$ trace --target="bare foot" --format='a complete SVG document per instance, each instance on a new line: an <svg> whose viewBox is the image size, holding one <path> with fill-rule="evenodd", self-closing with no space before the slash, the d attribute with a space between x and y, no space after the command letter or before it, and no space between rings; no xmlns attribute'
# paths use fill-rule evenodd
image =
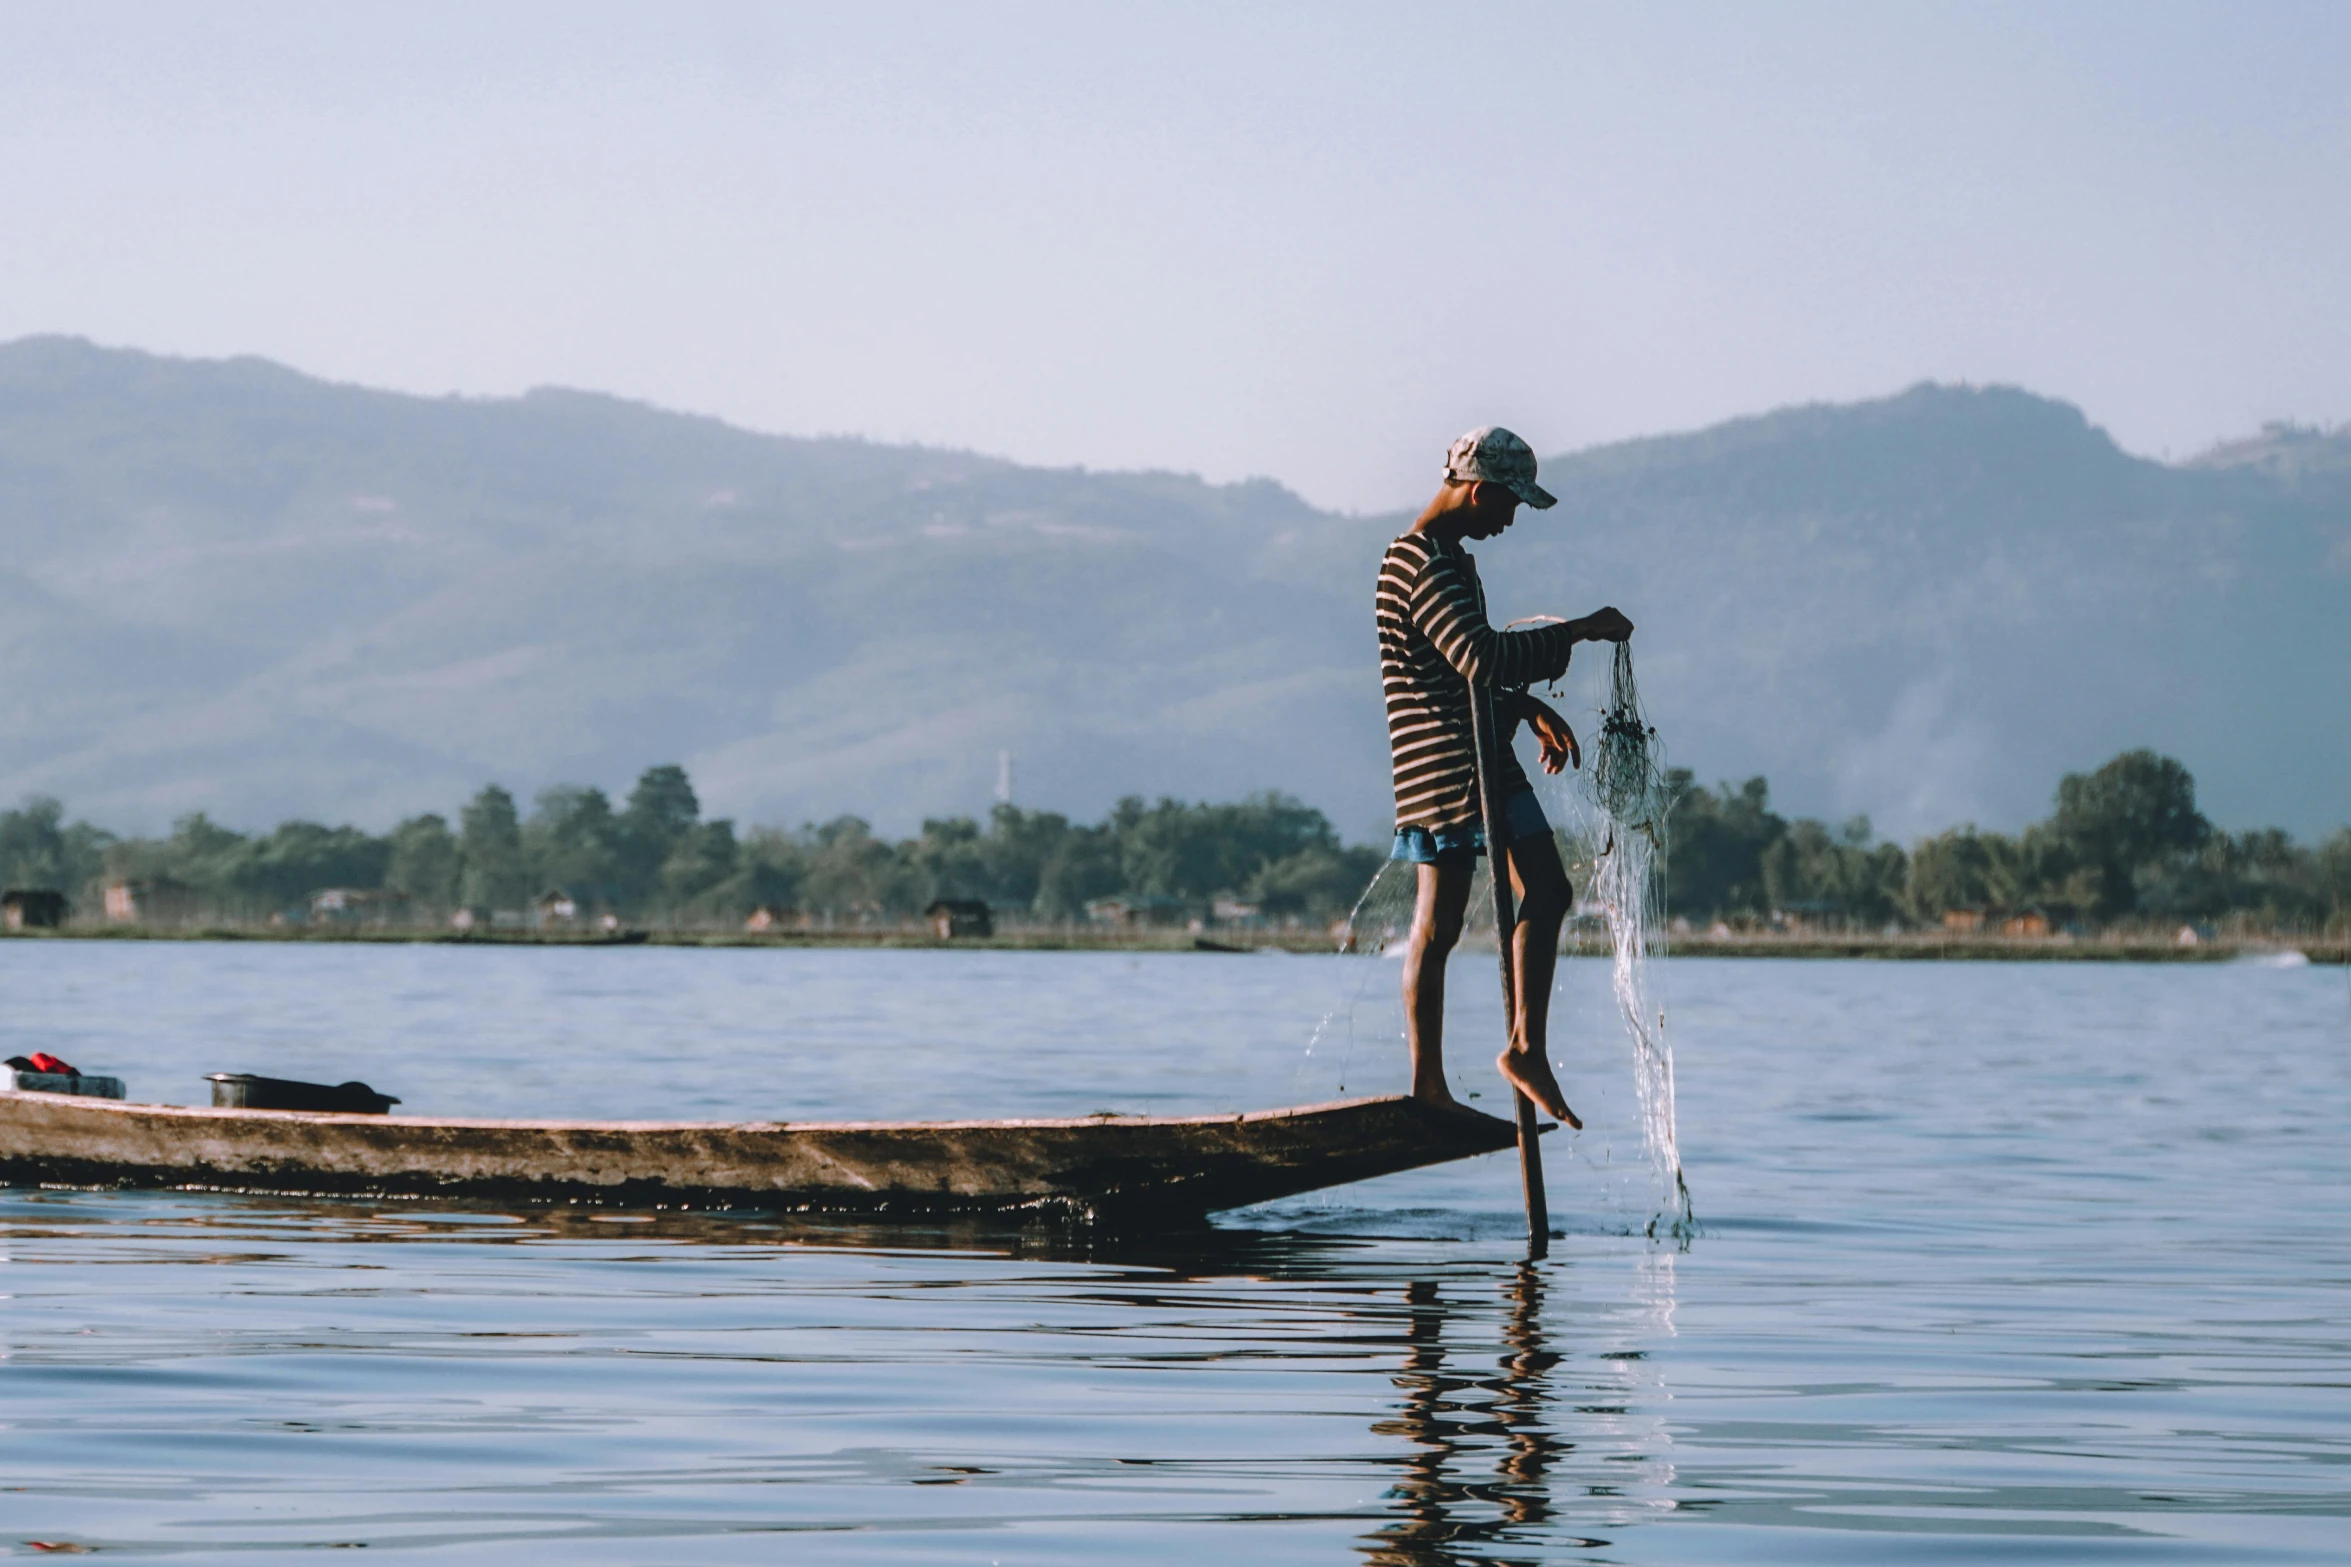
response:
<svg viewBox="0 0 2351 1567"><path fill-rule="evenodd" d="M1503 1076L1538 1108L1571 1128L1580 1130L1583 1124L1568 1105L1549 1062L1538 1054L1508 1048L1497 1057L1497 1065Z"/></svg>
<svg viewBox="0 0 2351 1567"><path fill-rule="evenodd" d="M1468 1109L1450 1093L1449 1085L1440 1080L1436 1085L1427 1087L1416 1085L1411 1096L1436 1108L1460 1111Z"/></svg>

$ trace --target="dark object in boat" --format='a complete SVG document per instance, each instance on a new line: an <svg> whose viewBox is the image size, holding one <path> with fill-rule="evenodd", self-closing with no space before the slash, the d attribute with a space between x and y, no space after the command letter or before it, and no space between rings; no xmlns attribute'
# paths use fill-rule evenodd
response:
<svg viewBox="0 0 2351 1567"><path fill-rule="evenodd" d="M0 1091L46 1093L123 1099L126 1091L121 1078L97 1074L84 1074L70 1064L47 1052L36 1051L27 1056L13 1056L0 1063Z"/></svg>
<svg viewBox="0 0 2351 1567"><path fill-rule="evenodd" d="M1503 1149L1517 1136L1510 1121L1397 1096L1242 1114L910 1123L804 1122L566 1122L258 1112L0 1095L0 1182L228 1189L304 1194L406 1194L620 1206L907 1213L1043 1211L1112 1218L1178 1219Z"/></svg>
<svg viewBox="0 0 2351 1567"><path fill-rule="evenodd" d="M15 1071L77 1078L82 1075L76 1068L47 1052L36 1051L30 1056L11 1056L4 1065Z"/></svg>
<svg viewBox="0 0 2351 1567"><path fill-rule="evenodd" d="M240 1073L207 1074L213 1085L212 1100L214 1108L382 1115L401 1100L375 1091L365 1082L349 1081L333 1086Z"/></svg>

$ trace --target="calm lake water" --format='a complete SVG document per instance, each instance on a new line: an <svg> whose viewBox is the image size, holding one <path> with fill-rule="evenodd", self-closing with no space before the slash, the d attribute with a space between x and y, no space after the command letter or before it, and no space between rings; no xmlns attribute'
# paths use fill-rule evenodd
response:
<svg viewBox="0 0 2351 1567"><path fill-rule="evenodd" d="M782 1223L757 1215L654 1216L136 1193L0 1191L0 1552L235 1562L342 1545L448 1563L1339 1563L2343 1562L2351 1548L2351 991L2339 969L1681 961L1661 974L1679 1061L1682 1144L1702 1232L1683 1250L1639 1239L1646 1201L1625 1044L1600 1001L1598 964L1568 964L1557 1054L1590 1131L1548 1138L1557 1240L1548 1262L1522 1264L1514 1162L1491 1158L1225 1216L1213 1233L1112 1241L1074 1231ZM0 1021L11 1052L40 1047L129 1079L134 1098L202 1103L207 1070L368 1079L419 1113L883 1117L1236 1109L1399 1087L1392 966L1361 958L0 942ZM1499 1025L1485 959L1455 966L1456 1081L1500 1107L1486 1067Z"/></svg>

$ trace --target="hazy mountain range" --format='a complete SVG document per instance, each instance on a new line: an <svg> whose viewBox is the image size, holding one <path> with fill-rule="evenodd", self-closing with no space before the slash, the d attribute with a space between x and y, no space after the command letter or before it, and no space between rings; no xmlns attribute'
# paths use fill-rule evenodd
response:
<svg viewBox="0 0 2351 1567"><path fill-rule="evenodd" d="M894 832L927 815L986 811L1003 749L1016 755L1018 801L1092 817L1122 793L1220 798L1279 787L1325 808L1351 838L1382 832L1389 803L1369 600L1379 550L1409 518L1325 514L1268 480L1221 487L1180 475L1043 470L951 451L760 435L599 395L540 390L518 399L427 399L328 384L262 361L186 362L47 337L0 345L1 799L39 790L106 825L148 831L193 808L245 827L297 815L380 827L500 780L521 795L562 780L622 789L650 762L683 761L715 814L781 823L855 812ZM1876 403L1799 409L1545 460L1562 504L1479 551L1498 618L1618 605L1635 618L1643 692L1675 759L1709 778L1768 774L1782 808L1835 817L1864 810L1896 836L1970 819L2007 826L2044 813L2057 775L2145 743L2188 762L2217 821L2317 833L2351 820L2351 436L2278 429L2179 467L2127 456L2075 409L2016 390L1927 386ZM1569 716L1590 708L1604 660L1585 650Z"/></svg>

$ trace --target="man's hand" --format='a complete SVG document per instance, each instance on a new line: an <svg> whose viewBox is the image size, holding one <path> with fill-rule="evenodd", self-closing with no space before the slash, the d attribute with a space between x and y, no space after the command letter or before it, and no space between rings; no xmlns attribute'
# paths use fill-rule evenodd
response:
<svg viewBox="0 0 2351 1567"><path fill-rule="evenodd" d="M1580 770L1581 760L1580 747L1572 731L1561 716L1529 692L1524 699L1528 707L1527 722L1541 744L1541 765L1547 774L1556 774L1569 764Z"/></svg>
<svg viewBox="0 0 2351 1567"><path fill-rule="evenodd" d="M1613 606L1603 608L1590 615L1569 623L1578 640L1593 641L1624 642L1634 631L1633 623Z"/></svg>

